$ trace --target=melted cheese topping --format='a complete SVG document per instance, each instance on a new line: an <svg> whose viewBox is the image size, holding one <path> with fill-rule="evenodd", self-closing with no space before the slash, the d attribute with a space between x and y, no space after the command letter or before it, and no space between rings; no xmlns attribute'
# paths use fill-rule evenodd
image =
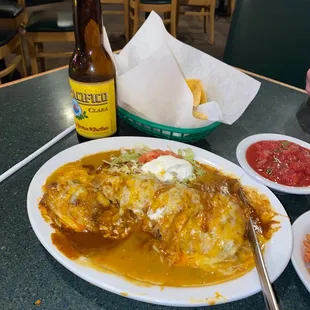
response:
<svg viewBox="0 0 310 310"><path fill-rule="evenodd" d="M247 217L241 202L236 195L232 195L225 188L226 180L214 170L207 170L206 178L201 181L204 186L209 182L213 185L207 190L203 190L200 184L171 184L160 181L160 177L167 176L164 180L169 180L173 172L181 178L188 178L192 171L192 165L183 165L183 160L169 156L164 156L144 165L144 170L159 175L157 179L146 174L128 175L103 169L99 172L85 168L80 161L68 164L58 169L48 181L44 187L45 194L40 204L41 212L63 230L96 234L112 240L128 240L128 247L132 239L136 245L140 237L134 237L135 230L148 235L146 245L133 249L125 248L129 260L136 256L130 256L133 251L141 252L141 257L149 257L156 266L166 274L171 265L204 270L210 277L210 283L216 279L227 279L245 272L254 266L251 248L245 237ZM266 234L272 235L271 225L273 213L267 200L258 195L246 195L252 201L261 223L267 223L269 228ZM130 271L114 264L114 259L104 262L114 270L141 279L142 273ZM159 174L160 167L167 169L163 175ZM264 236L259 236L263 245L266 241ZM159 262L154 261L153 255L159 258ZM161 264L165 264L166 268L160 269ZM108 248L112 256L114 250ZM152 281L149 273L147 281ZM204 278L204 283L209 282Z"/></svg>

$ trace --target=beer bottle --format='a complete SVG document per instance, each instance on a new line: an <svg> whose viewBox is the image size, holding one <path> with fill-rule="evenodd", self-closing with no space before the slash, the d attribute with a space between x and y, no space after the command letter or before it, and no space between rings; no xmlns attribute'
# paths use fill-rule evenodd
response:
<svg viewBox="0 0 310 310"><path fill-rule="evenodd" d="M73 102L73 109L75 117L76 130L79 142L111 136L115 134L117 130L116 113L116 99L115 80L116 74L114 65L111 58L103 46L102 25L102 14L100 0L73 0L73 5L76 45L69 66L69 80Z"/></svg>

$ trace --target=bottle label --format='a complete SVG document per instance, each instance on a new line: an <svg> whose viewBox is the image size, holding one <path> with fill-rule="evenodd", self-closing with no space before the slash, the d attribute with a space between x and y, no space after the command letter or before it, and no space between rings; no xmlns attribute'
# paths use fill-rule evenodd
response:
<svg viewBox="0 0 310 310"><path fill-rule="evenodd" d="M114 79L100 83L90 83L78 82L70 78L69 81L71 88L71 93L73 100L73 109L75 117L76 132L84 137L92 139L105 137L113 135L117 131L116 116L115 83Z"/></svg>

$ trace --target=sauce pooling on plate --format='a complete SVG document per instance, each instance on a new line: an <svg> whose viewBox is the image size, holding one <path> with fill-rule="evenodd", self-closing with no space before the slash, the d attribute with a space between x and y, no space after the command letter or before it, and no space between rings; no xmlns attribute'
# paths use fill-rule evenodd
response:
<svg viewBox="0 0 310 310"><path fill-rule="evenodd" d="M115 273L133 281L149 285L154 284L166 286L183 287L213 285L235 279L249 272L255 266L250 243L247 238L246 229L247 219L251 216L260 232L258 236L263 249L278 227L278 222L274 219L276 215L266 197L249 188L243 188L236 178L224 174L212 167L190 160L195 177L183 180L183 184L177 177L171 182L160 182L161 174L144 172L142 168L147 160L140 161L142 151L134 149L124 150L122 149L88 156L60 167L48 178L43 188L44 194L39 204L42 216L55 230L51 237L56 248L70 259L88 267L101 271ZM145 158L153 157L155 151L147 149ZM240 192L248 199L249 205L245 208ZM190 153L188 149L182 159L189 158ZM172 158L180 160L181 155L177 155ZM167 156L165 150L162 158Z"/></svg>
<svg viewBox="0 0 310 310"><path fill-rule="evenodd" d="M249 165L260 175L272 181L283 185L299 187L303 187L310 186L310 150L292 142L284 140L279 140L277 141L260 141L253 144L246 150L246 158Z"/></svg>

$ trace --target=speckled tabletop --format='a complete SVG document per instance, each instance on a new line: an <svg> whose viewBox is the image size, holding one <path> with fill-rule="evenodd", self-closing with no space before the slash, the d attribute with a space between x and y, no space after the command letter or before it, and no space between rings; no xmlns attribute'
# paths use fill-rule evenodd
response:
<svg viewBox="0 0 310 310"><path fill-rule="evenodd" d="M107 309L141 309L149 310L166 309L166 307L147 304L109 293L86 282L64 268L43 248L32 230L26 211L26 198L29 184L36 171L50 158L59 152L77 143L76 135L72 133L6 180L0 184L0 309L6 310L39 309L56 309L92 310ZM0 119L0 174L41 146L74 122L66 70L64 69L9 86L0 89L0 104L1 108ZM248 135L267 132L281 133L297 137L310 143L310 107L306 105L307 97L304 93L262 80L262 86L257 96L239 120L231 126L221 125L209 136L195 145L211 151L236 163L235 149L238 143ZM275 283L274 287L279 300L281 309L310 309L310 295L298 277L290 262L287 268ZM278 195L293 222L300 215L310 209L310 196ZM264 309L264 302L260 293L246 299L214 307L219 310L252 309ZM122 123L120 123L120 135L144 136L140 132ZM37 300L41 301L40 305L34 305Z"/></svg>

